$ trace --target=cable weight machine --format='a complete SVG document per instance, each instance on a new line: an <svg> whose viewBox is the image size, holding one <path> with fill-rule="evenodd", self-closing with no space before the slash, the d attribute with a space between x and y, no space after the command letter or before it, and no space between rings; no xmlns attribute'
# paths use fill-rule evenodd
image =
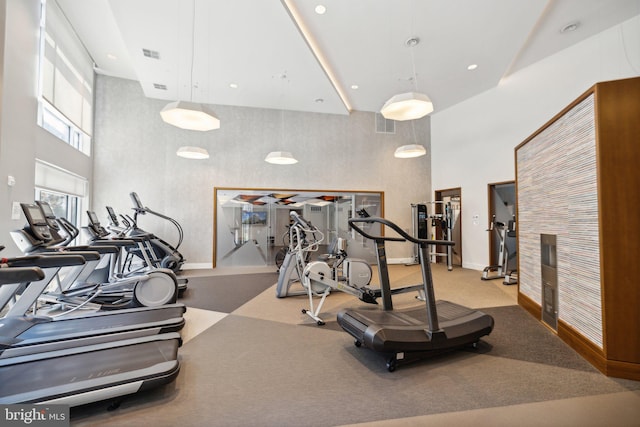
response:
<svg viewBox="0 0 640 427"><path fill-rule="evenodd" d="M411 204L413 236L419 239L453 241L453 235L452 231L453 223L453 213L451 202L437 201L425 202L415 204ZM445 258L448 271L453 270L453 245L442 246L432 246L429 252L429 258L431 262L437 262L437 257ZM416 245L414 252L414 264L418 264L418 246Z"/></svg>

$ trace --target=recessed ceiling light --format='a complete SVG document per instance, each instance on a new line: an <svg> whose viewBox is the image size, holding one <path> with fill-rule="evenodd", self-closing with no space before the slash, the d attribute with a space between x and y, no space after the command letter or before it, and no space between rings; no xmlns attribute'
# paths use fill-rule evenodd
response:
<svg viewBox="0 0 640 427"><path fill-rule="evenodd" d="M560 33L566 33L575 31L579 26L579 22L575 21L577 22L572 22L564 26L560 29Z"/></svg>
<svg viewBox="0 0 640 427"><path fill-rule="evenodd" d="M239 87L237 83L231 83L230 82L229 87L233 89L237 89Z"/></svg>
<svg viewBox="0 0 640 427"><path fill-rule="evenodd" d="M326 11L326 7L323 5L320 4L315 7L315 12L320 15L323 15Z"/></svg>
<svg viewBox="0 0 640 427"><path fill-rule="evenodd" d="M478 65L476 64L471 64L466 68L471 71L472 70L474 70L478 68Z"/></svg>
<svg viewBox="0 0 640 427"><path fill-rule="evenodd" d="M354 84L355 85L351 85L351 89L356 90L360 87L359 86Z"/></svg>

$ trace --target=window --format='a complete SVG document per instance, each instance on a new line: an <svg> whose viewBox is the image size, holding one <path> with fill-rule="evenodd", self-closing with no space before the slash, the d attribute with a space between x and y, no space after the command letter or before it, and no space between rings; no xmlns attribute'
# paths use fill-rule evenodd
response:
<svg viewBox="0 0 640 427"><path fill-rule="evenodd" d="M83 221L82 213L88 204L87 199L87 180L84 178L45 162L36 159L35 178L35 200L48 201L57 217L64 217L79 228Z"/></svg>
<svg viewBox="0 0 640 427"><path fill-rule="evenodd" d="M40 188L36 188L35 199L44 202L48 202L56 216L59 217L65 218L73 224L79 227L81 216L81 207L82 203L81 199L77 196L61 193L51 191Z"/></svg>
<svg viewBox="0 0 640 427"><path fill-rule="evenodd" d="M42 0L42 9L41 32L39 105L38 124L49 132L88 155L90 154L91 137L93 125L93 61L55 1L56 0Z"/></svg>

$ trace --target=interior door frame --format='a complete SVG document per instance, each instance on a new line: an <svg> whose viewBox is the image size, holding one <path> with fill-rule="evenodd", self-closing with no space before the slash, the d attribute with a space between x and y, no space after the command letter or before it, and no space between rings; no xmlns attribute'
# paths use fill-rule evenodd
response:
<svg viewBox="0 0 640 427"><path fill-rule="evenodd" d="M461 187L454 187L452 188L436 190L434 192L434 201L443 201L443 197L458 197L460 201L460 215L462 215L462 191ZM460 260L459 264L454 262L453 265L461 267L463 265L462 242L462 221L460 221L459 228L460 226L459 238L454 248L459 254ZM443 213L441 210L441 204L436 204L436 213ZM442 233L438 229L436 236L437 239L442 239ZM444 248L437 247L437 251L440 252L444 251ZM436 258L436 262L446 262L443 258L443 260Z"/></svg>
<svg viewBox="0 0 640 427"><path fill-rule="evenodd" d="M495 187L508 184L513 184L515 189L515 180L508 180L506 181L496 182L487 184L488 200L488 217L490 221L495 213L494 205L494 201ZM495 232L490 232L488 241L489 259L489 265L496 265L498 261L496 251L494 251L494 246L498 244ZM489 227L489 224L486 225Z"/></svg>

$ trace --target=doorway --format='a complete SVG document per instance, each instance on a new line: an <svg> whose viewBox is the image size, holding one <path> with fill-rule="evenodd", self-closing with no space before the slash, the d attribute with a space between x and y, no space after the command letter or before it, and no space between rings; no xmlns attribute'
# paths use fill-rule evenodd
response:
<svg viewBox="0 0 640 427"><path fill-rule="evenodd" d="M462 243L461 220L462 199L461 198L461 188L450 188L452 189L435 190L435 201L447 203L450 203L452 219L452 239L454 243L452 250L452 265L462 267ZM443 239L442 232L439 230L436 234L436 239ZM436 209L442 209L442 204L436 204ZM437 252L445 251L445 248L438 247ZM438 258L437 262L446 262L446 260ZM442 214L443 212L436 211L436 213Z"/></svg>
<svg viewBox="0 0 640 427"><path fill-rule="evenodd" d="M493 220L495 215L495 221L501 222L508 225L510 221L515 221L516 205L515 181L506 181L504 182L494 183L488 184L488 193L489 221ZM508 257L507 271L512 271L517 269L517 254L516 237L512 236L506 235L506 253ZM498 262L500 247L500 239L496 232L490 232L489 237L489 265L496 265ZM490 224L487 224L488 229Z"/></svg>

